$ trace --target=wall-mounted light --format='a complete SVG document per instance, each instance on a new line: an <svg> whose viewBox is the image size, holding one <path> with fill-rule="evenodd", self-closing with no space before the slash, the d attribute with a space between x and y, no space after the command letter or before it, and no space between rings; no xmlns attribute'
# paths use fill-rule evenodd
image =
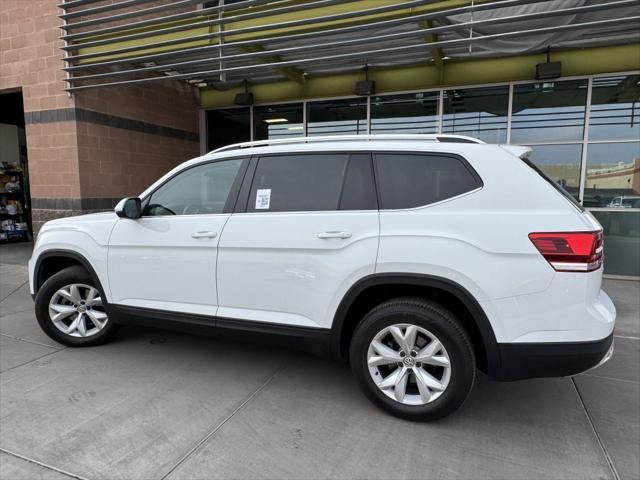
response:
<svg viewBox="0 0 640 480"><path fill-rule="evenodd" d="M236 94L234 100L234 105L246 106L250 106L254 104L254 98L253 93L248 91L248 83L246 79L244 81L245 92Z"/></svg>
<svg viewBox="0 0 640 480"><path fill-rule="evenodd" d="M254 101L254 98L253 93L248 92L235 94L234 103L236 105L245 106L249 106L253 105Z"/></svg>
<svg viewBox="0 0 640 480"><path fill-rule="evenodd" d="M355 94L359 96L366 96L375 94L375 81L369 80L368 73L368 65L365 65L364 69L365 75L365 81L357 81L355 88Z"/></svg>
<svg viewBox="0 0 640 480"><path fill-rule="evenodd" d="M554 79L561 77L561 62L550 62L550 54L551 48L547 47L546 53L547 59L546 63L540 63L536 65L535 79L540 80Z"/></svg>

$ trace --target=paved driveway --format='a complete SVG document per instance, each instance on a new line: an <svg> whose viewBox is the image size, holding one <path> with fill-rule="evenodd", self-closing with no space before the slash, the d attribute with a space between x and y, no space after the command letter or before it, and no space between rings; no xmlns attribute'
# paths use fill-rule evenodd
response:
<svg viewBox="0 0 640 480"><path fill-rule="evenodd" d="M574 479L639 478L640 426L640 283L631 281L606 281L605 288L613 297L619 312L614 359L598 370L571 378L533 380L510 383L493 383L480 376L469 400L456 415L434 424L417 424L395 419L374 408L357 390L345 365L297 353L156 330L127 327L114 343L96 348L68 349L50 340L37 327L26 283L26 247L0 245L0 478L5 479L245 479L351 478Z"/></svg>

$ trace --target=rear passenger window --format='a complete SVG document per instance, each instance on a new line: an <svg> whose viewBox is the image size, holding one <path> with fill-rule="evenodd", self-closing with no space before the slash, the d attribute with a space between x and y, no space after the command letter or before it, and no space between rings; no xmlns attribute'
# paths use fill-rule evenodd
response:
<svg viewBox="0 0 640 480"><path fill-rule="evenodd" d="M261 212L329 211L338 209L344 180L349 158L349 154L292 154L288 155L267 156L260 158L255 172L247 212Z"/></svg>
<svg viewBox="0 0 640 480"><path fill-rule="evenodd" d="M375 155L381 204L381 209L399 209L412 208L430 204L456 196L475 189L482 185L478 176L462 158L452 155L428 154L380 153Z"/></svg>

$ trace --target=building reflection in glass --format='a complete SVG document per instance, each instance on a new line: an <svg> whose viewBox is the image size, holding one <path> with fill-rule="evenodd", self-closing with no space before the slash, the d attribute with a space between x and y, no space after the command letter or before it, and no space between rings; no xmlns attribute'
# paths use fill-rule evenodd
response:
<svg viewBox="0 0 640 480"><path fill-rule="evenodd" d="M590 144L587 153L587 165L584 200L584 207L603 207L640 208L640 142L620 142L616 143L604 143Z"/></svg>
<svg viewBox="0 0 640 480"><path fill-rule="evenodd" d="M327 136L336 135L355 135L367 133L367 99L363 97L351 99L326 101L318 102L309 102L308 107L308 136L314 136L323 135Z"/></svg>
<svg viewBox="0 0 640 480"><path fill-rule="evenodd" d="M448 133L472 136L489 143L506 143L507 135L507 125L509 89L506 85L498 87L476 88L449 90L444 91L443 120L443 133Z"/></svg>
<svg viewBox="0 0 640 480"><path fill-rule="evenodd" d="M385 96L375 96L371 98L371 134L432 134L437 132L438 99L439 92L427 92L401 95Z"/></svg>

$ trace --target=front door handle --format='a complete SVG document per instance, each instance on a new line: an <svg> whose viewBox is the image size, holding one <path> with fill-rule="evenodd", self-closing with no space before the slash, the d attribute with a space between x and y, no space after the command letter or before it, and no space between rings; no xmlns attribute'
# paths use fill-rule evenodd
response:
<svg viewBox="0 0 640 480"><path fill-rule="evenodd" d="M209 231L200 231L192 233L191 237L195 239L200 238L214 238L217 236L217 232Z"/></svg>
<svg viewBox="0 0 640 480"><path fill-rule="evenodd" d="M326 232L318 233L317 238L322 239L330 239L332 238L345 239L349 238L353 235L349 232L341 231L330 231Z"/></svg>

